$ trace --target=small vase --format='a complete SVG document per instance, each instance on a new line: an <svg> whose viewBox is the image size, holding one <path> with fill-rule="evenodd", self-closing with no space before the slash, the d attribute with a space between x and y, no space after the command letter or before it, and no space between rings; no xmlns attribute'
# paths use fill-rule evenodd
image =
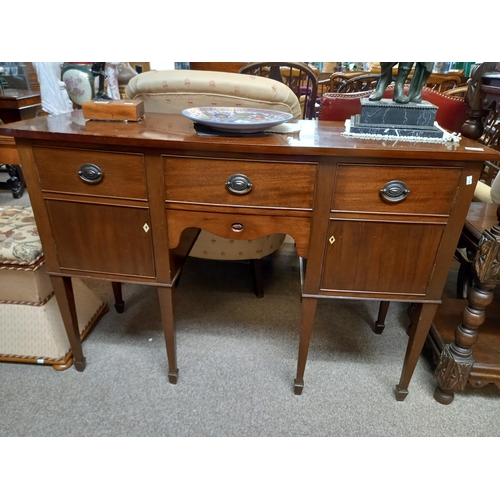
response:
<svg viewBox="0 0 500 500"><path fill-rule="evenodd" d="M89 101L95 97L95 78L91 70L92 63L73 63L64 63L61 73L61 78L66 86L66 89L71 100L80 109L83 103Z"/></svg>

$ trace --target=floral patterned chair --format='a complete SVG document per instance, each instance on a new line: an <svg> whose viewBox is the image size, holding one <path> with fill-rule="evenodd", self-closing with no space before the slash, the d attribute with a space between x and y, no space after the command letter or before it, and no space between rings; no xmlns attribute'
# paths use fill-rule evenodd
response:
<svg viewBox="0 0 500 500"><path fill-rule="evenodd" d="M251 75L214 71L193 70L165 70L141 73L130 80L125 92L128 99L143 99L146 112L179 114L186 108L202 106L236 106L277 110L291 113L295 119L301 118L302 112L299 100L292 90L284 84L268 78ZM253 240L230 240L202 230L190 253L191 257L220 260L250 260L252 264L255 292L258 297L263 297L263 283L261 265L261 259L278 249L287 235L275 234Z"/></svg>

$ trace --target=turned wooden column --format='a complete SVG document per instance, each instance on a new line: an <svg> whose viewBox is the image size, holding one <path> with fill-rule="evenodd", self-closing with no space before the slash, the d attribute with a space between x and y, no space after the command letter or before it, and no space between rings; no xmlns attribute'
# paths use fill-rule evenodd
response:
<svg viewBox="0 0 500 500"><path fill-rule="evenodd" d="M455 391L464 389L474 362L472 348L477 340L479 328L485 322L485 310L493 299L494 291L500 280L500 223L489 230L484 231L478 245L478 250L474 260L473 268L474 276L474 283L468 295L468 303L462 314L462 321L455 330L455 339L451 344L447 344L442 351L436 370L438 384L434 393L434 399L443 404L449 404L453 401ZM500 205L497 211L497 217L500 221Z"/></svg>
<svg viewBox="0 0 500 500"><path fill-rule="evenodd" d="M485 73L495 70L496 63L492 62L487 62L480 65L473 71L467 84L468 88L465 97L465 101L468 107L468 117L461 130L462 135L471 139L477 140L482 136L484 129L483 119L488 113L488 106L491 104L484 102L484 96L482 90L482 80Z"/></svg>

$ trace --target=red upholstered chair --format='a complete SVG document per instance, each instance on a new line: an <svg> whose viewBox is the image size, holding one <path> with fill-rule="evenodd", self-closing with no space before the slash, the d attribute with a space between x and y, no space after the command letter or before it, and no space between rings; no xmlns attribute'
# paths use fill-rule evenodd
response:
<svg viewBox="0 0 500 500"><path fill-rule="evenodd" d="M443 94L424 86L422 93L423 100L430 102L438 107L436 120L440 126L450 131L459 133L463 124L467 120L466 106L463 98ZM323 94L319 112L318 119L322 120L337 121L344 121L352 116L361 112L361 104L360 99L369 97L373 91L365 91L367 92L347 93L329 93ZM384 93L384 98L392 98L394 88L390 85Z"/></svg>
<svg viewBox="0 0 500 500"><path fill-rule="evenodd" d="M467 110L465 102L462 97L447 95L427 87L422 88L422 99L438 106L438 111L436 116L436 120L441 127L453 132L460 133L462 125L464 124L467 118Z"/></svg>
<svg viewBox="0 0 500 500"><path fill-rule="evenodd" d="M318 116L318 120L333 121L343 121L361 112L361 100L359 99L369 97L373 91L365 91L367 92L345 93L324 93L320 102L320 107Z"/></svg>

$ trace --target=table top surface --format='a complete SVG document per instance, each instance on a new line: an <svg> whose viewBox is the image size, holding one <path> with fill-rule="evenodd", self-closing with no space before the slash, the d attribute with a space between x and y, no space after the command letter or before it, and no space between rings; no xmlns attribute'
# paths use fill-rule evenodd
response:
<svg viewBox="0 0 500 500"><path fill-rule="evenodd" d="M0 126L0 134L20 138L84 144L105 144L118 146L151 147L200 151L220 151L240 153L283 154L323 156L341 155L365 157L375 156L383 158L397 157L403 155L408 158L442 160L473 161L500 160L500 152L463 137L459 143L432 143L401 141L396 138L383 140L361 139L343 135L345 128L344 123L313 120L299 120L300 132L245 134L238 137L198 135L191 120L181 115L146 113L145 118L137 122L108 121L86 120L81 110L69 113L55 116L45 116Z"/></svg>
<svg viewBox="0 0 500 500"><path fill-rule="evenodd" d="M499 204L494 203L472 202L469 208L466 221L465 226L477 240L479 238L485 229L490 229L498 223L497 212Z"/></svg>
<svg viewBox="0 0 500 500"><path fill-rule="evenodd" d="M35 92L30 90L16 89L4 89L3 92L0 92L0 100L20 100L33 97L39 97L42 95L38 92Z"/></svg>

